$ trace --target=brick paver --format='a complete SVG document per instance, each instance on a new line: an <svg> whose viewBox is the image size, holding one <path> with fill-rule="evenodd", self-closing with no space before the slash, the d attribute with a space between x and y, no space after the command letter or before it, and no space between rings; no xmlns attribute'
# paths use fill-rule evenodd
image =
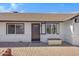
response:
<svg viewBox="0 0 79 59"><path fill-rule="evenodd" d="M12 50L12 55L15 56L79 56L79 47L16 47L12 48L10 47ZM2 50L6 50L6 48L0 48L0 55L1 55L2 51L1 53Z"/></svg>

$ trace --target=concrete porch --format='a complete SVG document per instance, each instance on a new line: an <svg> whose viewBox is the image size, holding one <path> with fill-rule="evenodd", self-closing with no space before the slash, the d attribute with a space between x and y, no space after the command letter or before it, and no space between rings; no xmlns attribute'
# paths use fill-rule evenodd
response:
<svg viewBox="0 0 79 59"><path fill-rule="evenodd" d="M53 46L51 47L56 46L54 45L48 45L47 43L39 42L0 42L0 47L48 47ZM62 45L56 45L57 46L62 46L60 47L65 46L74 46L66 42L63 42Z"/></svg>

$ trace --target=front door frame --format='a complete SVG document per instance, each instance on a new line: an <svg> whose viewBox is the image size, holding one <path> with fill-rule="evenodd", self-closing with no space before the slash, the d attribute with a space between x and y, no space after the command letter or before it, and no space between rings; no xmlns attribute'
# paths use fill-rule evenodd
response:
<svg viewBox="0 0 79 59"><path fill-rule="evenodd" d="M33 37L32 39L33 35L33 31L32 33L33 27L33 25L39 25L39 40L38 40L40 43L40 23L32 23L31 26L31 40L33 43Z"/></svg>

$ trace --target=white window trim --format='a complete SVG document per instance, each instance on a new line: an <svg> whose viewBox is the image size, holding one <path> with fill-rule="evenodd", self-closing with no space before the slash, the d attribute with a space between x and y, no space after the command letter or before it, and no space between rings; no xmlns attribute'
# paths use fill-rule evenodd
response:
<svg viewBox="0 0 79 59"><path fill-rule="evenodd" d="M46 34L46 25L47 24L43 23L41 25L41 34ZM44 27L43 28L43 26L44 26Z"/></svg>
<svg viewBox="0 0 79 59"><path fill-rule="evenodd" d="M23 24L23 28L24 27L24 23L7 23L6 26L6 30L7 32L5 33L10 35L8 32L8 25L15 25L15 30L14 34L16 34L16 25L19 24ZM25 33L25 30L24 31ZM24 33L23 32L23 34L24 34Z"/></svg>
<svg viewBox="0 0 79 59"><path fill-rule="evenodd" d="M51 23L46 23L46 34L50 34L48 33L47 32L47 25L51 25L51 34L53 34L54 34L54 33L52 33L52 26L55 24L57 29L56 28L57 33L55 33L56 34L58 34L59 36L60 32L60 28L59 29L59 32L58 30L58 26L56 26L59 25L59 27L60 27L60 26L59 23L52 23L50 24Z"/></svg>

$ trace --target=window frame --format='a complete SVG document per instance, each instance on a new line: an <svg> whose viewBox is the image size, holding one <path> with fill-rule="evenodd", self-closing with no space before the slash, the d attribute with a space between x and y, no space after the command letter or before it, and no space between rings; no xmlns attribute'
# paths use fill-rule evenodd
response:
<svg viewBox="0 0 79 59"><path fill-rule="evenodd" d="M50 34L51 34L51 30L50 31L50 33L47 33L47 29L49 25L50 27L50 29L51 29L51 24L47 23L46 26L46 34Z"/></svg>
<svg viewBox="0 0 79 59"><path fill-rule="evenodd" d="M17 34L16 31L16 25L19 24L23 24L23 30L24 30L22 34L25 34L25 28L24 23L6 23L6 34L10 34L8 32L8 25L15 25L15 33L13 34Z"/></svg>
<svg viewBox="0 0 79 59"><path fill-rule="evenodd" d="M19 34L24 34L24 24L15 24L16 26L15 25L15 30L16 32L14 33ZM23 33L17 33L17 25L22 25L23 27ZM20 28L20 30L21 30L21 29Z"/></svg>
<svg viewBox="0 0 79 59"><path fill-rule="evenodd" d="M41 22L41 34L46 34L46 22ZM45 25L45 33L43 33L42 29L42 25Z"/></svg>
<svg viewBox="0 0 79 59"><path fill-rule="evenodd" d="M59 23L46 23L46 34L58 34L60 33L60 28L59 30L58 32L58 27L61 27L60 26ZM52 33L47 33L47 25L51 25L51 30L49 31ZM55 31L54 29L55 33L53 33L52 29L53 27L52 26L56 25L54 26L56 26L56 30ZM59 26L58 26L58 25L59 25Z"/></svg>

